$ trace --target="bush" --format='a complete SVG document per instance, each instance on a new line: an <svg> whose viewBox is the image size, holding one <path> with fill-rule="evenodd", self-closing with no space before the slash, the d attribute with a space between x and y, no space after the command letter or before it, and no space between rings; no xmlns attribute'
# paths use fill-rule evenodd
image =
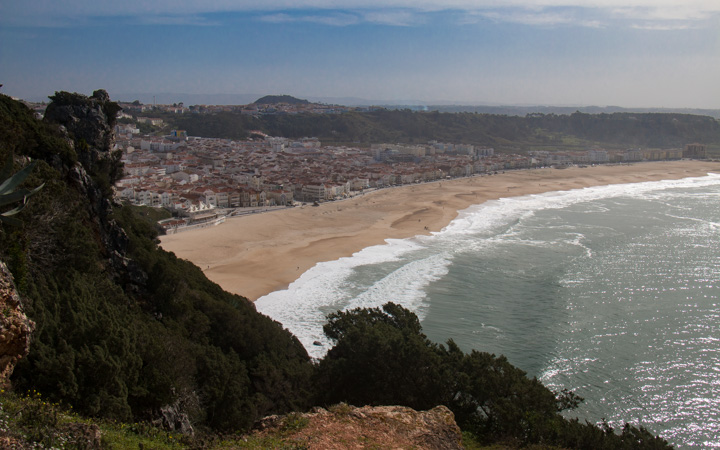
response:
<svg viewBox="0 0 720 450"><path fill-rule="evenodd" d="M336 343L317 367L317 402L327 405L340 402L375 405L388 404L408 406L417 409L428 409L442 403L452 410L461 429L472 435L471 441L484 444L503 443L513 446L550 445L573 448L668 448L667 443L644 430L627 425L619 436L609 429L564 419L559 412L564 409L575 407L582 399L567 391L556 394L509 363L505 357L476 351L465 355L451 339L446 347L430 342L422 332L418 319L413 313L396 304L388 303L381 308L363 308L331 314L324 328L325 334Z"/></svg>

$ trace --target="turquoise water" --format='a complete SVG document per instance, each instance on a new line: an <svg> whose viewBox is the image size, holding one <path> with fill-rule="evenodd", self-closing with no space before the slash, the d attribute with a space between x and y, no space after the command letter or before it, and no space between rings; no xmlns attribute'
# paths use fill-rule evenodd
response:
<svg viewBox="0 0 720 450"><path fill-rule="evenodd" d="M650 429L680 448L720 446L720 175L681 180L618 185L504 199L470 208L442 232L365 249L352 257L315 266L286 290L271 294L257 301L257 309L280 321L301 339L313 356L322 357L328 346L321 329L326 314L339 309L379 305L392 300L418 313L427 336L438 343L452 338L465 350L475 349L506 355L510 361L555 390L570 388L587 400L572 415L595 422L605 418L615 427L627 421ZM324 346L312 345L318 339Z"/></svg>

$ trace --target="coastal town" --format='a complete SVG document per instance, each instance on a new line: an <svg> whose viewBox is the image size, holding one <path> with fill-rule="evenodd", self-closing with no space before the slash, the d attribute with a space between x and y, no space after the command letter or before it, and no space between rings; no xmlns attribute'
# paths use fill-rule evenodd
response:
<svg viewBox="0 0 720 450"><path fill-rule="evenodd" d="M227 215L245 214L278 208L340 200L363 194L369 190L462 177L493 175L500 171L550 166L560 168L573 164L581 165L636 162L646 160L671 160L686 157L704 157L705 149L703 145L689 144L684 148L608 150L597 148L573 152L534 151L523 154L496 153L493 148L466 144L430 141L423 145L393 144L374 144L369 147L325 146L316 138L309 137L296 140L266 135L258 131L248 140L234 140L188 136L184 130L174 130L167 136L142 136L136 124L116 124L116 149L121 150L125 176L115 186L118 199L134 204L165 208L174 212L176 217L161 223L169 234L186 228L221 223ZM135 122L162 126L162 120L139 116Z"/></svg>

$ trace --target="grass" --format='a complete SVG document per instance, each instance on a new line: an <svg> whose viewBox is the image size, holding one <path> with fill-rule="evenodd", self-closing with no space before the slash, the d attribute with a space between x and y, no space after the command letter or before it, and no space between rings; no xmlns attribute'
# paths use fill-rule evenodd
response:
<svg viewBox="0 0 720 450"><path fill-rule="evenodd" d="M291 433L302 429L306 427L309 423L309 419L305 417L298 413L289 413L285 418L280 432L287 433Z"/></svg>
<svg viewBox="0 0 720 450"><path fill-rule="evenodd" d="M30 391L25 394L18 394L2 390L0 394L0 437L13 439L23 443L27 448L91 448L87 445L95 441L96 431L100 432L102 448L115 449L168 449L188 448L181 435L166 431L147 423L123 423L83 418L62 405L45 400L38 391Z"/></svg>
<svg viewBox="0 0 720 450"><path fill-rule="evenodd" d="M45 400L39 392L33 391L21 394L0 390L0 446L4 443L3 439L9 438L11 442L17 442L18 448L52 448L61 449L94 448L98 443L94 438L99 430L101 448L116 450L135 450L139 449L168 450L192 448L212 448L300 450L305 449L306 445L287 438L288 434L306 427L309 421L300 414L290 414L285 418L280 433L261 437L235 437L223 439L215 435L201 435L193 438L165 430L146 422L127 423L98 419L89 419L73 412L71 408Z"/></svg>
<svg viewBox="0 0 720 450"><path fill-rule="evenodd" d="M172 217L172 214L164 208L157 208L146 206L128 205L136 214L138 216L142 218L151 224L156 224L158 221L170 218Z"/></svg>
<svg viewBox="0 0 720 450"><path fill-rule="evenodd" d="M192 448L217 449L252 449L300 450L308 448L306 443L292 439L291 434L308 426L309 420L296 412L285 416L279 430L268 435L256 435L236 436L223 438L216 435L200 435L193 438L168 431L145 422L127 423L81 417L70 408L45 400L39 392L33 391L21 394L0 390L0 445L6 444L15 448L52 448L61 449L94 448L98 445L103 449L124 450L139 449L168 450ZM463 447L470 450L496 450L518 448L513 445L494 444L489 446L481 443L473 434L464 431L462 438ZM346 417L353 408L341 402L328 409L338 417ZM365 437L359 436L354 444L360 444L370 448L376 448ZM559 449L556 447L530 446L531 450ZM99 430L99 443L96 437Z"/></svg>

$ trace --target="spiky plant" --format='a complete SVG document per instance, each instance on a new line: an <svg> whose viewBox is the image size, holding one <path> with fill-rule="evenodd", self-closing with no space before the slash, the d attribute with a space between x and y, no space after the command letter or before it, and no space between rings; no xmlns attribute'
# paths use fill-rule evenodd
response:
<svg viewBox="0 0 720 450"><path fill-rule="evenodd" d="M0 180L4 180L0 186L0 207L18 202L22 203L16 207L8 211L0 213L0 222L6 223L11 225L20 226L22 222L12 216L20 212L27 204L28 198L38 192L44 185L44 183L36 188L31 190L23 189L15 190L17 186L23 182L32 171L36 163L35 161L32 162L18 172L11 176L13 165L13 155L8 156L8 160L0 173Z"/></svg>

